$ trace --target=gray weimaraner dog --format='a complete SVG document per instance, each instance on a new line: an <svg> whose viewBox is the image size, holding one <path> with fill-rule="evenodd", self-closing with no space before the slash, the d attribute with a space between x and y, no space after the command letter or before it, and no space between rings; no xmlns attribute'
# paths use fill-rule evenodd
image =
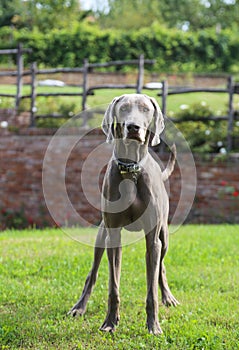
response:
<svg viewBox="0 0 239 350"><path fill-rule="evenodd" d="M114 148L113 155L107 167L103 185L102 213L103 219L96 239L93 266L87 277L81 297L69 313L74 316L84 314L86 310L86 305L96 281L99 265L106 246L109 264L109 281L108 312L105 320L100 329L103 331L112 332L119 321L119 291L122 249L121 244L121 231L123 227L130 231L144 230L146 242L147 291L146 307L147 317L147 327L149 332L156 335L162 333L158 319L158 283L161 290L163 304L176 306L178 303L170 291L166 277L166 272L163 261L168 245L168 214L169 208L168 197L165 189L164 182L173 171L176 154L176 147L172 147L172 153L166 168L163 172L148 150L151 130L153 133L152 146L159 144L161 134L164 128L164 122L162 114L156 100L145 95L137 94L126 94L113 100L106 111L102 126L103 130L107 137L107 142L114 142Z"/></svg>

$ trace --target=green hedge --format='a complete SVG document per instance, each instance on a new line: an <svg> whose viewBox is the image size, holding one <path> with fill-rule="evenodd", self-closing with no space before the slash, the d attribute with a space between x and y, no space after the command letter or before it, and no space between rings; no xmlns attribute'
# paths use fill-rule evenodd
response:
<svg viewBox="0 0 239 350"><path fill-rule="evenodd" d="M0 28L0 48L15 47L18 42L22 42L25 47L29 47L33 49L32 55L27 55L25 61L28 63L35 61L40 65L52 67L72 67L81 66L84 58L88 58L91 63L110 61L108 60L132 59L136 58L142 53L149 59L156 59L157 63L152 69L162 72L170 71L175 73L180 72L222 72L235 73L239 72L239 36L231 30L223 30L220 34L216 34L214 29L206 30L195 32L184 32L180 30L165 28L156 23L153 24L149 27L140 29L139 31L131 32L112 30L102 30L95 24L90 24L83 22L72 26L71 30L53 30L47 34L42 33L37 30L30 32L25 29L11 32L10 28ZM0 56L1 64L6 58Z"/></svg>

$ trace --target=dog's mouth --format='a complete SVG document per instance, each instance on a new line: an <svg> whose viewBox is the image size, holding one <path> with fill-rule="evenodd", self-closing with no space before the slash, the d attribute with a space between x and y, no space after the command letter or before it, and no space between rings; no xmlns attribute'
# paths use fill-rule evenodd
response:
<svg viewBox="0 0 239 350"><path fill-rule="evenodd" d="M139 134L137 133L128 133L126 139L128 140L132 140L137 141L141 143L143 142Z"/></svg>

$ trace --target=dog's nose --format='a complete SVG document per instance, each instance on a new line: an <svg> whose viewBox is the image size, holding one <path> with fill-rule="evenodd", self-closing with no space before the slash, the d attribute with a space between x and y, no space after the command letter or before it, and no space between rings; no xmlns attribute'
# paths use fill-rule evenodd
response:
<svg viewBox="0 0 239 350"><path fill-rule="evenodd" d="M138 132L140 127L134 124L128 124L127 127L128 132Z"/></svg>

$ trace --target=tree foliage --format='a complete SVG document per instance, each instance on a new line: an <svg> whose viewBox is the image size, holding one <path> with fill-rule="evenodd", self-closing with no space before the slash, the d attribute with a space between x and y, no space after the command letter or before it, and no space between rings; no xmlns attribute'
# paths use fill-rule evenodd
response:
<svg viewBox="0 0 239 350"><path fill-rule="evenodd" d="M10 46L16 46L18 42L22 42L24 46L32 48L32 54L25 57L25 62L37 61L41 65L54 67L59 66L81 66L84 58L88 58L91 63L118 60L136 59L142 53L149 59L156 59L156 63L152 69L156 71L187 72L238 72L239 42L239 37L230 30L223 30L217 35L213 29L207 30L201 30L197 32L184 32L180 30L165 28L154 22L150 27L146 27L133 32L119 31L115 31L108 29L101 30L96 24L83 22L68 28L63 28L59 30L55 30L45 33L38 30L28 31L24 29L13 32L13 42ZM0 41L2 42L10 32L3 28L0 32Z"/></svg>
<svg viewBox="0 0 239 350"><path fill-rule="evenodd" d="M82 11L78 0L1 0L0 15L0 48L15 47L19 41L33 49L33 54L25 59L29 62L35 60L40 64L47 66L80 66L84 58L88 58L90 62L96 62L123 59L133 59L144 53L146 58L157 59L154 70L180 72L184 71L205 72L238 72L239 49L238 22L239 1L233 0L118 0L108 0L108 6L104 7L102 0L98 0L98 12L93 13ZM2 63L4 58L0 57Z"/></svg>
<svg viewBox="0 0 239 350"><path fill-rule="evenodd" d="M179 0L131 0L130 2L127 0L108 0L108 12L100 11L100 21L102 26L107 27L133 29L137 29L145 25L148 25L155 21L170 28L176 27L177 28L196 30L204 28L217 27L216 29L238 27L239 9L239 2L236 0ZM99 4L102 0L98 0Z"/></svg>
<svg viewBox="0 0 239 350"><path fill-rule="evenodd" d="M238 29L239 24L238 20L239 16L239 0L135 0L95 0L96 4L97 14L95 12L95 18L103 28L115 28L123 30L137 30L146 26L150 26L154 21L169 28L180 28L184 30L196 30L214 27L218 30L226 28L231 28ZM1 0L0 11L0 27L5 26L14 26L17 28L25 27L29 29L37 28L41 31L47 32L53 28L62 28L70 27L72 23L81 21L85 16L85 12L81 10L80 4L81 0Z"/></svg>
<svg viewBox="0 0 239 350"><path fill-rule="evenodd" d="M13 25L18 22L21 17L23 13L23 5L21 0L1 0L0 11L0 27Z"/></svg>
<svg viewBox="0 0 239 350"><path fill-rule="evenodd" d="M54 28L68 27L74 21L79 19L80 13L79 0L30 0L26 1L22 0L1 0L2 6L0 9L0 26L13 26L18 29L23 27L32 30L33 28L37 28L41 31L46 32Z"/></svg>

